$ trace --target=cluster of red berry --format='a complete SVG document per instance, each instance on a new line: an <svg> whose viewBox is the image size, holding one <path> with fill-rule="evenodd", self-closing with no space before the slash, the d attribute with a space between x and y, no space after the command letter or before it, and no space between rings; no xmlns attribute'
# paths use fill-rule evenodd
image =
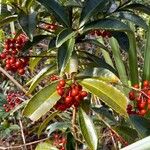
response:
<svg viewBox="0 0 150 150"><path fill-rule="evenodd" d="M28 58L18 58L18 56L21 50L28 39L27 38L25 35L22 34L16 38L9 38L5 41L4 46L3 52L0 55L0 59L2 59L3 60L5 64L5 68L10 71L14 72L18 72L19 75L24 75L25 71L25 68L28 64L28 60L29 62Z"/></svg>
<svg viewBox="0 0 150 150"><path fill-rule="evenodd" d="M100 30L97 29L93 30L89 33L93 36L102 36L104 38L111 38L112 34L111 36L111 32L104 30Z"/></svg>
<svg viewBox="0 0 150 150"><path fill-rule="evenodd" d="M131 90L129 93L129 100L132 101L132 105L130 104L128 104L127 109L127 113L130 114L136 114L142 116L143 116L148 113L148 112L150 109L150 81L145 80L143 83L142 87L141 88L140 90L140 86L137 84L136 83L133 87L138 90Z"/></svg>
<svg viewBox="0 0 150 150"><path fill-rule="evenodd" d="M66 138L58 134L54 134L53 138L54 136L54 141L53 145L55 146L60 150L65 150L65 146L67 142Z"/></svg>
<svg viewBox="0 0 150 150"><path fill-rule="evenodd" d="M16 106L22 102L20 98L24 95L23 94L22 92L15 92L11 91L9 92L8 93L6 99L7 103L5 104L3 104L3 106L6 112L8 112L13 109L16 107L14 106Z"/></svg>
<svg viewBox="0 0 150 150"><path fill-rule="evenodd" d="M59 77L55 75L51 75L50 78L50 82L54 81L59 79Z"/></svg>
<svg viewBox="0 0 150 150"><path fill-rule="evenodd" d="M54 31L56 30L58 26L55 24L47 24L46 23L45 28L49 30Z"/></svg>
<svg viewBox="0 0 150 150"><path fill-rule="evenodd" d="M74 83L68 86L66 86L66 81L64 80L60 80L58 85L57 86L57 93L61 96L60 100L56 103L55 108L58 110L63 111L69 108L73 105L76 107L78 107L80 103L88 94L87 92L82 90L82 86L77 83Z"/></svg>

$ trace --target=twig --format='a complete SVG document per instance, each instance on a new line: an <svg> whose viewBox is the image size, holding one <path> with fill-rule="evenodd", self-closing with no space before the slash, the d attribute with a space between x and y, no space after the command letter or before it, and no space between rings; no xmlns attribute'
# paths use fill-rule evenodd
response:
<svg viewBox="0 0 150 150"><path fill-rule="evenodd" d="M25 144L26 144L25 135L24 134L22 122L20 118L19 117L19 122L21 133L22 138L24 145L24 149L27 150L27 148Z"/></svg>
<svg viewBox="0 0 150 150"><path fill-rule="evenodd" d="M21 145L16 146L4 147L0 147L0 150L4 150L13 149L20 148L26 146L31 145L45 141L49 139L50 138L47 138L43 139L32 142Z"/></svg>
<svg viewBox="0 0 150 150"><path fill-rule="evenodd" d="M75 106L73 109L72 123L72 131L75 138L75 139L79 139L76 137L76 118L77 110ZM76 141L75 144L75 150L78 150L78 146Z"/></svg>
<svg viewBox="0 0 150 150"><path fill-rule="evenodd" d="M5 71L0 65L0 72L1 72L11 80L9 81L11 81L21 90L22 90L26 95L27 91L20 83L17 83L19 82L15 80L12 76L7 73L7 71ZM32 97L31 95L27 95L27 96Z"/></svg>

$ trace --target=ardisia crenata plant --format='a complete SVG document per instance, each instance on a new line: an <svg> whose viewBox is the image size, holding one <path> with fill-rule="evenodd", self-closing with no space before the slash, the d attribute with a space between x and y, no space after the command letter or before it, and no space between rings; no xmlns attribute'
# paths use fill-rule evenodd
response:
<svg viewBox="0 0 150 150"><path fill-rule="evenodd" d="M18 0L2 0L1 3L0 27L2 28L1 32L1 47L0 62L1 60L0 72L7 77L6 82L13 82L13 88L17 87L13 93L6 89L4 93L6 97L6 103L3 103L2 108L6 115L0 118L3 122L11 115L15 116L15 120L19 122L23 143L22 147L25 149L33 149L27 146L33 143L26 142L32 133L35 137L31 140L36 143L33 147L37 150L49 149L64 150L79 150L120 149L136 141L149 135L150 93L150 41L150 27L149 23L150 7L145 5L124 0ZM9 121L12 125L15 121ZM147 17L145 20L143 16Z"/></svg>

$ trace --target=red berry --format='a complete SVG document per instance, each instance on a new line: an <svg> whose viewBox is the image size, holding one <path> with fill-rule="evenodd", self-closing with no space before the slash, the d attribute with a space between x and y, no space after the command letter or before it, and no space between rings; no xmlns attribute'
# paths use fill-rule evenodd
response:
<svg viewBox="0 0 150 150"><path fill-rule="evenodd" d="M22 65L21 61L17 60L15 64L16 68L20 68Z"/></svg>
<svg viewBox="0 0 150 150"><path fill-rule="evenodd" d="M78 95L79 92L78 89L72 89L71 92L71 96L75 96Z"/></svg>
<svg viewBox="0 0 150 150"><path fill-rule="evenodd" d="M139 85L138 84L134 84L133 87L137 89L139 89Z"/></svg>
<svg viewBox="0 0 150 150"><path fill-rule="evenodd" d="M66 83L67 82L63 79L59 81L59 85L62 87L64 87Z"/></svg>
<svg viewBox="0 0 150 150"><path fill-rule="evenodd" d="M82 90L82 86L78 84L78 85L75 86L75 90L76 88L79 92L80 91Z"/></svg>
<svg viewBox="0 0 150 150"><path fill-rule="evenodd" d="M82 97L85 97L89 94L85 91L81 91L80 94Z"/></svg>
<svg viewBox="0 0 150 150"><path fill-rule="evenodd" d="M54 134L54 138L57 139L59 138L59 135L58 134Z"/></svg>
<svg viewBox="0 0 150 150"><path fill-rule="evenodd" d="M150 99L149 100L148 98L147 103L150 104Z"/></svg>
<svg viewBox="0 0 150 150"><path fill-rule="evenodd" d="M71 96L67 96L65 99L65 104L67 105L71 105L73 101L73 98Z"/></svg>
<svg viewBox="0 0 150 150"><path fill-rule="evenodd" d="M135 99L135 95L133 91L130 91L129 94L129 98L130 100L134 100Z"/></svg>
<svg viewBox="0 0 150 150"><path fill-rule="evenodd" d="M83 99L79 93L76 97L75 95L75 100L79 102L80 101Z"/></svg>
<svg viewBox="0 0 150 150"><path fill-rule="evenodd" d="M132 105L128 104L127 106L127 110L132 110Z"/></svg>
<svg viewBox="0 0 150 150"><path fill-rule="evenodd" d="M138 103L137 107L138 105L138 109L142 109L146 106L146 102L144 101L139 103Z"/></svg>
<svg viewBox="0 0 150 150"><path fill-rule="evenodd" d="M0 56L1 59L5 59L6 58L6 54L5 53L1 53Z"/></svg>
<svg viewBox="0 0 150 150"><path fill-rule="evenodd" d="M21 69L18 69L18 74L20 75L24 75L25 74L25 70L23 68L19 68Z"/></svg>
<svg viewBox="0 0 150 150"><path fill-rule="evenodd" d="M148 87L149 85L149 81L148 80L144 80L143 83L143 87Z"/></svg>
<svg viewBox="0 0 150 150"><path fill-rule="evenodd" d="M13 56L9 61L10 64L14 64L16 61L16 60Z"/></svg>
<svg viewBox="0 0 150 150"><path fill-rule="evenodd" d="M144 109L143 109L139 111L139 115L144 116L146 114L146 110Z"/></svg>
<svg viewBox="0 0 150 150"><path fill-rule="evenodd" d="M65 95L64 94L64 89L59 88L58 90L57 88L57 93L61 96Z"/></svg>

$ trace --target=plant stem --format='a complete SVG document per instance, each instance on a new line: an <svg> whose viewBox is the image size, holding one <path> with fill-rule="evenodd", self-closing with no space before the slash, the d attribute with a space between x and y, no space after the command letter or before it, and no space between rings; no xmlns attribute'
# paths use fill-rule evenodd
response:
<svg viewBox="0 0 150 150"><path fill-rule="evenodd" d="M23 129L23 127L21 119L19 117L19 123L21 131L21 134L24 146L24 149L27 150L25 137Z"/></svg>
<svg viewBox="0 0 150 150"><path fill-rule="evenodd" d="M77 139L76 134L76 117L77 111L76 107L73 107L73 111L72 122L72 131L75 138L76 139ZM76 141L75 144L75 150L78 150L78 146Z"/></svg>

